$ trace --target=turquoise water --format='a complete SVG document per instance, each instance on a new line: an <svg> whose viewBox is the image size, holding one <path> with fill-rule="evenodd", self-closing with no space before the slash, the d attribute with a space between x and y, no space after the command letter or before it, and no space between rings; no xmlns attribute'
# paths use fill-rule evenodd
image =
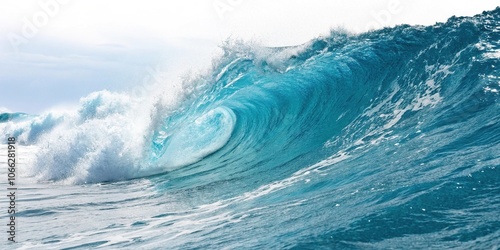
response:
<svg viewBox="0 0 500 250"><path fill-rule="evenodd" d="M21 147L20 173L18 246L24 249L85 249L89 248L180 249L323 249L458 248L497 249L500 242L500 171L500 72L500 12L500 8L472 17L456 18L431 26L399 26L357 35L336 31L301 46L277 48L265 48L240 42L229 42L223 46L224 55L215 61L211 71L173 86L166 84L130 93L97 92L81 99L79 108L71 112L48 112L40 115L2 114L0 124L3 134L16 137Z"/></svg>

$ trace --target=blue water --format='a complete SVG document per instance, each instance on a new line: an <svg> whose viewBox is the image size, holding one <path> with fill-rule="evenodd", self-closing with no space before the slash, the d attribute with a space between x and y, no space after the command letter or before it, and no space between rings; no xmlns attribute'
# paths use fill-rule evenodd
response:
<svg viewBox="0 0 500 250"><path fill-rule="evenodd" d="M2 114L0 124L4 135L15 136L22 146L19 227L19 246L25 249L69 248L198 249L435 249L452 248L497 249L500 244L500 8L473 17L453 18L432 26L399 26L357 35L340 30L297 47L267 48L232 40L223 45L224 54L215 61L211 71L174 84L140 86L132 93L97 92L81 99L77 110L65 112L50 111L40 115Z"/></svg>

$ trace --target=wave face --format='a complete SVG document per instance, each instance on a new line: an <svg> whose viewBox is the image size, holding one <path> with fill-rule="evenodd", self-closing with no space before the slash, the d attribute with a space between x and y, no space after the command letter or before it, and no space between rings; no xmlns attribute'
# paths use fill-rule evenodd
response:
<svg viewBox="0 0 500 250"><path fill-rule="evenodd" d="M188 204L191 224L178 222L163 223L170 233L154 238L158 247L163 243L175 248L263 247L268 248L385 248L401 244L417 248L470 247L486 249L498 247L500 236L499 207L500 195L500 72L500 8L473 17L457 18L431 26L399 26L357 35L336 31L301 46L281 48L266 48L235 42L224 45L224 53L211 72L173 87L164 86L137 94L123 94L100 91L82 99L79 110L67 113L48 112L39 116L1 121L0 128L27 145L36 145L39 153L25 174L39 181L72 184L93 183L148 178L159 193L168 193Z"/></svg>

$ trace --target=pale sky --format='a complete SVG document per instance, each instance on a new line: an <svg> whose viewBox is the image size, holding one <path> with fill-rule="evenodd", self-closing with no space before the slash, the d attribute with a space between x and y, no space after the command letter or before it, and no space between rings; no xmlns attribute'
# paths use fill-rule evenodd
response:
<svg viewBox="0 0 500 250"><path fill-rule="evenodd" d="M392 0L361 1L357 0L187 0L174 2L145 0L141 1L105 0L1 0L0 13L0 109L7 108L12 111L39 113L54 106L77 103L80 98L94 91L103 90L122 91L151 80L153 72L166 70L173 78L192 69L208 67L211 58L217 54L219 45L229 37L257 42L265 46L280 46L301 44L328 32L331 28L340 27L356 32L404 23L428 25L445 21L452 16L469 16L493 9L500 4L497 0L430 1Z"/></svg>

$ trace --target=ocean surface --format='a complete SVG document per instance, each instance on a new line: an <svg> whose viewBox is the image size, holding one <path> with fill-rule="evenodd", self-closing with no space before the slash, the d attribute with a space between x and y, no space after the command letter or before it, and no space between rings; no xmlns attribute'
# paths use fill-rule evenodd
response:
<svg viewBox="0 0 500 250"><path fill-rule="evenodd" d="M500 242L500 8L471 17L455 17L432 26L400 26L359 34L338 30L299 46L270 48L240 41L229 41L221 45L224 52L207 72L173 82L140 86L128 92L99 91L82 98L78 107L68 111L49 111L37 115L18 113L0 114L2 143L15 136L17 151L16 244L7 242L7 226L3 226L0 249L375 249L499 249ZM0 146L2 191L0 198L0 224L8 224L5 181L7 145Z"/></svg>

